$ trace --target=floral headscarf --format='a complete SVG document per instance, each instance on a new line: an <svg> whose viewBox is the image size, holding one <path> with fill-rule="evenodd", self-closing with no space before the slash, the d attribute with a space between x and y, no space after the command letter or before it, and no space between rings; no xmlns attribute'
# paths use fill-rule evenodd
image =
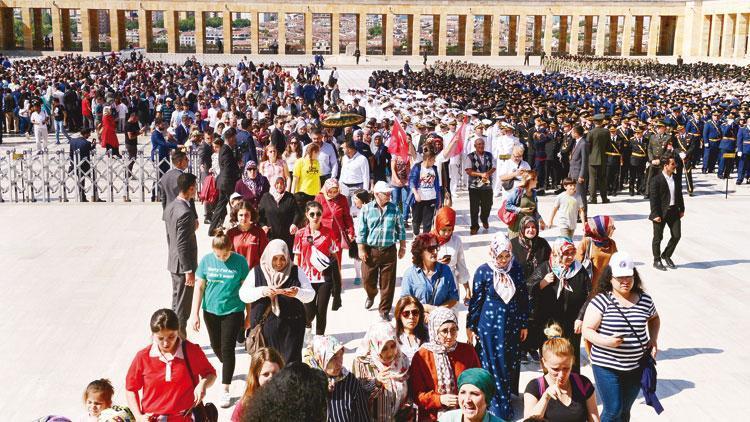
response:
<svg viewBox="0 0 750 422"><path fill-rule="evenodd" d="M457 394L457 388L456 379L448 355L456 349L457 343L449 348L438 342L438 330L443 324L451 322L458 325L457 317L453 311L444 307L438 307L430 313L428 322L429 342L423 343L421 347L425 348L433 353L436 367L438 386L438 393L443 394Z"/></svg>
<svg viewBox="0 0 750 422"><path fill-rule="evenodd" d="M566 266L563 262L563 256L566 252L575 251L576 249L574 244L565 238L559 238L552 244L552 251L550 255L550 267L552 272L560 282L557 291L558 299L563 289L570 291L572 290L567 281L567 280L571 278L579 271L582 266L576 259L570 265Z"/></svg>
<svg viewBox="0 0 750 422"><path fill-rule="evenodd" d="M324 183L322 187L321 191L326 199L329 200L333 199L334 197L329 196L328 192L332 189L337 188L335 189L339 189L339 183L337 179L335 178L328 178Z"/></svg>
<svg viewBox="0 0 750 422"><path fill-rule="evenodd" d="M250 160L246 163L242 177L243 182L253 195L255 197L259 197L263 192L264 188L264 184L263 182L264 176L258 171L256 161ZM255 177L250 177L248 173L250 169L255 169L256 173Z"/></svg>
<svg viewBox="0 0 750 422"><path fill-rule="evenodd" d="M493 272L493 285L496 292L506 304L510 302L515 294L516 290L515 285L509 274L513 264L514 259L511 250L512 246L510 241L506 235L502 233L498 233L493 239L490 248L490 253L492 260L488 263ZM510 252L511 258L505 267L498 267L495 259L504 252Z"/></svg>
<svg viewBox="0 0 750 422"><path fill-rule="evenodd" d="M456 212L452 208L448 207L441 207L438 211L435 217L435 226L433 230L433 234L437 237L438 243L442 246L450 240L451 236L445 237L440 236L440 230L447 226L455 227L456 217Z"/></svg>
<svg viewBox="0 0 750 422"><path fill-rule="evenodd" d="M609 216L597 216L590 218L588 218L584 226L584 232L585 236L590 237L596 246L600 248L605 248L610 245L611 240L609 237L610 228L614 225L614 220Z"/></svg>
<svg viewBox="0 0 750 422"><path fill-rule="evenodd" d="M325 370L328 364L331 360L344 346L338 339L332 336L320 335L316 335L305 351L304 361L310 366L314 368L319 369L325 373L328 379L328 391L333 391L336 382L341 380L348 374L348 370L343 366L338 376L333 377L328 375Z"/></svg>
<svg viewBox="0 0 750 422"><path fill-rule="evenodd" d="M392 401L394 408L391 413L395 413L400 407L407 395L408 390L407 385L409 362L407 357L399 350L397 352L396 356L392 362L384 362L381 357L381 353L388 342L393 341L398 349L399 344L396 334L395 328L388 322L383 321L371 325L366 334L360 347L357 351L357 356L375 366L380 374L387 374L388 382L383 385L385 389L395 394L397 400Z"/></svg>

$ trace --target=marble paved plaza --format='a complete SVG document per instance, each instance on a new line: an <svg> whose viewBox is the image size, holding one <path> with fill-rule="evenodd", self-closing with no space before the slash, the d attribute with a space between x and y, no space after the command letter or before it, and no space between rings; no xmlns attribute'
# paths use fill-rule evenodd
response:
<svg viewBox="0 0 750 422"><path fill-rule="evenodd" d="M167 267L166 239L159 203L13 204L0 204L0 282L3 288L0 303L0 359L4 362L0 386L0 421L28 421L46 414L62 414L74 419L84 412L81 395L88 381L103 377L111 379L116 389L115 403L125 403L124 377L135 352L150 343L148 320L155 309L171 305L171 283ZM653 296L662 321L658 359L659 381L658 393L666 410L659 418L639 397L633 410L633 421L699 421L722 420L746 413L746 392L750 390L750 373L742 347L748 345L746 321L750 299L747 211L750 207L750 186L735 187L731 181L729 199L724 198L723 187L714 176L696 176L697 196L686 198L683 238L673 259L680 268L663 273L651 268L649 206L642 198L616 196L611 204L590 206L590 215L612 214L617 228L614 235L620 249L634 255L649 293ZM352 261L344 260L343 309L329 313L328 332L345 342L347 366L368 325L378 319L377 312L364 310L365 295L361 286L352 286ZM492 236L503 229L493 212L490 232L468 236L468 198L464 192L457 197L458 230L467 248L468 265L471 272L488 259L488 246ZM236 399L243 393L248 357L240 348L231 392ZM190 338L202 346L217 369L221 366L209 348L207 332L203 331ZM199 255L210 253L210 243L203 224L198 231ZM524 365L520 387L539 375L538 368ZM552 196L540 199L540 209L545 219L550 216ZM207 401L218 401L221 388L217 385L208 391ZM398 263L399 278L409 265L410 254ZM360 84L364 71L357 75L343 75ZM463 324L467 309L461 304L457 308ZM551 240L557 233L555 228L542 233ZM221 410L221 420L228 420L230 410ZM591 366L585 365L582 372L591 377ZM583 229L579 224L575 240L579 240ZM520 401L516 402L517 415L521 413Z"/></svg>

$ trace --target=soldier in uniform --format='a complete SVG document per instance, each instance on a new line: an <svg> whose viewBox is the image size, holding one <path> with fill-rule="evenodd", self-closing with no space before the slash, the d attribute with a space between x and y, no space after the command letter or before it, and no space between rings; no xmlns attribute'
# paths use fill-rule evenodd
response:
<svg viewBox="0 0 750 422"><path fill-rule="evenodd" d="M563 135L559 153L560 163L562 168L561 173L563 175L568 175L570 167L570 157L575 141L573 137L572 126L571 121L565 121L562 125L563 131ZM563 191L559 191L558 193Z"/></svg>
<svg viewBox="0 0 750 422"><path fill-rule="evenodd" d="M632 137L633 133L632 129L628 126L628 119L623 119L621 124L617 131L618 136L622 141L621 155L622 157L620 172L620 178L618 188L618 190L622 190L626 182L629 182L630 168L630 156L631 152L630 143L630 138Z"/></svg>
<svg viewBox="0 0 750 422"><path fill-rule="evenodd" d="M747 119L745 123L746 125L741 127L738 132L736 145L737 149L738 169L736 184L739 185L743 183L743 177L746 183L750 183L750 119Z"/></svg>
<svg viewBox="0 0 750 422"><path fill-rule="evenodd" d="M636 192L643 195L644 191L643 181L647 162L647 146L644 140L643 135L644 129L641 127L636 128L633 136L629 142L631 151L630 160L629 183L629 192L630 196L634 196Z"/></svg>
<svg viewBox="0 0 750 422"><path fill-rule="evenodd" d="M590 197L588 202L592 204L597 204L597 189L602 197L602 203L609 203L610 201L607 197L606 174L606 150L610 138L608 130L603 127L604 123L604 114L597 114L593 116L595 127L587 133L587 142L589 146L589 189Z"/></svg>
<svg viewBox="0 0 750 422"><path fill-rule="evenodd" d="M703 158L702 173L713 173L719 153L719 145L722 135L719 120L720 113L716 111L712 113L712 119L705 122L702 135L703 139Z"/></svg>
<svg viewBox="0 0 750 422"><path fill-rule="evenodd" d="M695 151L693 155L693 159L692 166L695 167L698 163L703 155L703 142L701 142L702 133L703 133L704 122L700 113L700 110L696 109L692 112L692 116L688 118L685 127L687 133L695 143Z"/></svg>
<svg viewBox="0 0 750 422"><path fill-rule="evenodd" d="M656 175L662 170L660 162L661 157L668 148L671 139L670 135L666 133L666 127L663 121L656 122L656 133L650 136L647 151L648 159L650 163L646 184L646 192L645 197L648 198L649 194L651 178Z"/></svg>
<svg viewBox="0 0 750 422"><path fill-rule="evenodd" d="M721 140L719 143L719 161L718 176L720 179L729 178L734 166L734 156L736 149L736 142L738 127L734 120L735 116L734 113L729 113L724 123L720 125L722 136Z"/></svg>
<svg viewBox="0 0 750 422"><path fill-rule="evenodd" d="M621 153L623 140L618 135L616 125L610 125L608 129L610 138L607 145L606 156L607 189L609 195L616 196L619 189L620 168L621 166L622 157Z"/></svg>
<svg viewBox="0 0 750 422"><path fill-rule="evenodd" d="M671 113L668 114L664 120L665 125L673 129L674 129L678 126L685 126L686 122L686 117L682 114L682 110L680 106L675 106L671 108Z"/></svg>
<svg viewBox="0 0 750 422"><path fill-rule="evenodd" d="M687 133L685 126L678 125L676 129L676 133L674 141L674 148L680 159L677 164L677 171L678 177L681 181L681 174L684 173L686 180L686 187L690 196L693 196L694 188L692 174L693 163L696 146L700 141L695 139L693 135Z"/></svg>

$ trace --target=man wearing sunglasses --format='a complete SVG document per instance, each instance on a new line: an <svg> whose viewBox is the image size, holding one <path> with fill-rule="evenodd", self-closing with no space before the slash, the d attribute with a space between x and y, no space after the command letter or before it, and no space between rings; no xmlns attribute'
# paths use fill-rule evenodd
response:
<svg viewBox="0 0 750 422"><path fill-rule="evenodd" d="M366 309L370 309L373 304L375 295L380 292L379 312L382 319L387 321L391 320L390 311L394 297L396 278L396 261L404 257L406 248L404 223L396 205L390 202L391 188L386 182L380 181L374 185L375 200L363 206L360 212L360 223L356 234L359 251L359 256L362 262L363 283L367 294ZM396 242L399 243L398 254L396 250ZM377 284L379 279L379 290Z"/></svg>

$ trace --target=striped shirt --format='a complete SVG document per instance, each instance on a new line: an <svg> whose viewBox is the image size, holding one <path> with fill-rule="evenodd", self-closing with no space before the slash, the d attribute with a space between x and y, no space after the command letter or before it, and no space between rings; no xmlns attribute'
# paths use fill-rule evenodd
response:
<svg viewBox="0 0 750 422"><path fill-rule="evenodd" d="M600 293L592 299L586 311L596 312L602 315L601 322L597 332L603 336L624 335L623 342L619 347L615 348L592 345L591 354L591 363L599 366L622 371L629 371L638 368L640 359L644 352L643 345L647 344L649 340L647 328L648 321L657 313L651 297L647 293L642 293L636 304L630 307L624 307L619 303L615 306L617 300L609 293ZM637 338L624 318L623 313L638 335ZM618 311L618 306L622 313Z"/></svg>
<svg viewBox="0 0 750 422"><path fill-rule="evenodd" d="M369 421L368 403L369 398L359 381L352 373L348 373L344 378L336 382L333 392L329 392L327 410L328 415L327 422L365 422Z"/></svg>
<svg viewBox="0 0 750 422"><path fill-rule="evenodd" d="M393 246L396 242L406 240L403 219L396 205L391 202L387 202L382 210L382 212L375 199L362 207L359 217L359 224L356 231L356 239L357 243L366 245L372 247L383 248Z"/></svg>

